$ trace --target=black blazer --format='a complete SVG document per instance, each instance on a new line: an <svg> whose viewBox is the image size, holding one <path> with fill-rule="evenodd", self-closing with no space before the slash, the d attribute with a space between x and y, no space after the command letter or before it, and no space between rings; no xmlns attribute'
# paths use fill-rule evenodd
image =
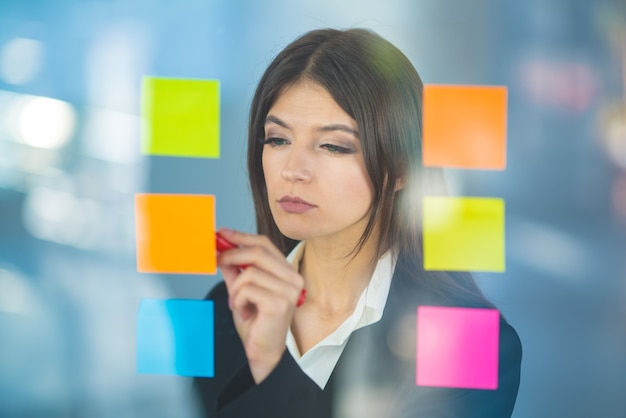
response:
<svg viewBox="0 0 626 418"><path fill-rule="evenodd" d="M437 306L490 307L458 299L449 300L434 293L396 267L384 313L379 322L359 329L352 334L323 391L304 373L287 350L277 366L261 384L255 385L250 372L242 343L235 329L224 283L217 284L206 298L215 301L215 378L195 378L194 387L200 398L205 416L224 418L328 418L332 417L449 418L505 418L511 416L519 387L521 357L521 345L518 335L501 315L500 321L498 390L459 389L415 386L416 308L421 305Z"/></svg>

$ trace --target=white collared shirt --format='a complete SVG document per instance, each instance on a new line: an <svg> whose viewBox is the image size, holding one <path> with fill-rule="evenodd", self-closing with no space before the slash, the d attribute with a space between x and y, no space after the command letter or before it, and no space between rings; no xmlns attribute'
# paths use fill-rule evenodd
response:
<svg viewBox="0 0 626 418"><path fill-rule="evenodd" d="M368 285L364 290L359 299L353 313L334 331L301 356L294 337L290 328L287 334L286 345L290 353L302 369L320 388L324 388L351 334L359 328L375 323L381 319L388 295L395 266L396 260L392 255L389 250L379 259ZM300 241L287 257L288 261L297 268L303 255L304 247L304 241Z"/></svg>

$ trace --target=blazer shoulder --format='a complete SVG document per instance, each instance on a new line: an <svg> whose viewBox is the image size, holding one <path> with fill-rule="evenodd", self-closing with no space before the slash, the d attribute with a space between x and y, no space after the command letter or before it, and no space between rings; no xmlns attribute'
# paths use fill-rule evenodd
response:
<svg viewBox="0 0 626 418"><path fill-rule="evenodd" d="M227 299L228 295L227 289L224 281L221 281L212 287L205 297L205 300L215 300L213 301Z"/></svg>
<svg viewBox="0 0 626 418"><path fill-rule="evenodd" d="M208 293L205 298L205 300L213 300L214 306L216 348L226 341L233 343L240 344L237 335L230 308L228 302L228 292L225 284L222 280L214 286ZM222 336L228 336L227 340L222 340Z"/></svg>
<svg viewBox="0 0 626 418"><path fill-rule="evenodd" d="M211 288L205 297L205 300L212 300L214 303L214 307L216 314L223 315L227 317L231 317L230 309L228 303L228 291L224 281L220 281Z"/></svg>
<svg viewBox="0 0 626 418"><path fill-rule="evenodd" d="M523 352L521 339L515 328L506 320L502 314L500 314L499 341L500 349L500 355L503 359L505 363L515 367L519 373L522 357L522 352Z"/></svg>

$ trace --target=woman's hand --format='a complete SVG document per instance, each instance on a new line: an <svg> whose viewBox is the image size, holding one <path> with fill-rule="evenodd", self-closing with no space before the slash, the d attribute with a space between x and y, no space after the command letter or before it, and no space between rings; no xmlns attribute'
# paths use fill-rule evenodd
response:
<svg viewBox="0 0 626 418"><path fill-rule="evenodd" d="M233 313L234 324L242 341L253 377L257 384L264 380L277 365L286 349L285 340L296 306L301 291L304 285L304 279L286 260L284 256L271 242L267 237L222 229L218 232L227 240L240 247L218 254L218 265L221 269L229 294L229 305ZM236 266L247 265L242 271Z"/></svg>

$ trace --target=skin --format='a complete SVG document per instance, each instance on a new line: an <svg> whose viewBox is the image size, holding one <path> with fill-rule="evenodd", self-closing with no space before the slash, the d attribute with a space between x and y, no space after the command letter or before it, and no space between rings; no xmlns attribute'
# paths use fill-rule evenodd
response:
<svg viewBox="0 0 626 418"><path fill-rule="evenodd" d="M262 159L271 212L278 227L283 234L293 239L306 241L305 251L298 270L291 266L267 237L221 229L225 237L241 248L219 254L218 261L227 285L235 325L242 340L255 382L261 383L276 366L285 351L286 334L290 327L302 354L336 329L353 311L360 295L367 285L375 265L372 261L378 234L376 228L362 249L354 258L346 257L356 245L366 225L374 193L363 159L356 122L339 106L324 88L309 81L302 81L288 88L279 97L268 113L265 126L265 143ZM315 206L303 214L287 213L278 202L284 196L297 196ZM303 286L307 289L307 302L296 310L296 302ZM246 264L251 266L241 272L235 266Z"/></svg>

